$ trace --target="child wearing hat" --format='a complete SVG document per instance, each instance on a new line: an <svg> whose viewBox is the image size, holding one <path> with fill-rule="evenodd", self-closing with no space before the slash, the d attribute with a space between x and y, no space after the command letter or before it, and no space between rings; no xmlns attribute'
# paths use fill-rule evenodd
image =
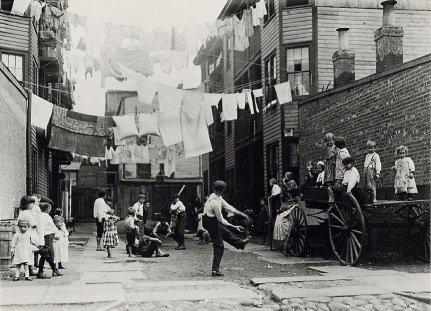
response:
<svg viewBox="0 0 431 311"><path fill-rule="evenodd" d="M114 215L114 211L113 209L109 209L106 213L107 215L103 225L103 234L101 239L101 243L107 250L107 255L108 258L112 258L111 253L111 248L112 248L118 245L119 241L118 237L117 228L115 224L119 219L120 218Z"/></svg>
<svg viewBox="0 0 431 311"><path fill-rule="evenodd" d="M345 169L343 177L342 184L345 187L347 187L347 193L352 193L353 188L360 182L360 176L358 171L354 165L354 160L351 156L347 157L342 160L342 164L343 164Z"/></svg>
<svg viewBox="0 0 431 311"><path fill-rule="evenodd" d="M12 263L15 267L15 276L12 281L18 281L20 276L20 272L22 268L24 268L25 274L25 280L30 281L29 272L29 265L34 261L33 251L37 251L38 249L36 245L38 243L34 239L34 234L33 236L29 229L30 227L30 221L26 219L21 219L17 221L19 230L13 235L11 243L11 253Z"/></svg>
<svg viewBox="0 0 431 311"><path fill-rule="evenodd" d="M318 187L322 187L324 183L325 179L325 163L322 161L318 161L316 165L316 170L318 174L317 177L316 182L316 186Z"/></svg>

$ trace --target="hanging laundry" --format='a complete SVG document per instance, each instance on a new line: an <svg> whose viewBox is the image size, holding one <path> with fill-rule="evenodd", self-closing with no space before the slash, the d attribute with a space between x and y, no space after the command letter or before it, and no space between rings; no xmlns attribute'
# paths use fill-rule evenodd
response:
<svg viewBox="0 0 431 311"><path fill-rule="evenodd" d="M119 47L113 48L110 52L113 60L124 66L137 72L143 75L153 75L153 68L151 59L148 51L142 48L135 46L129 46L124 48Z"/></svg>
<svg viewBox="0 0 431 311"><path fill-rule="evenodd" d="M135 154L134 155L136 164L146 164L150 163L150 159L148 147L146 146L140 145L136 145L134 146L134 150Z"/></svg>
<svg viewBox="0 0 431 311"><path fill-rule="evenodd" d="M108 160L112 160L113 158L114 151L113 147L111 147L109 148L105 147L105 158Z"/></svg>
<svg viewBox="0 0 431 311"><path fill-rule="evenodd" d="M172 72L173 66L172 62L172 58L171 51L170 50L166 50L164 51L160 51L154 54L153 55L153 62L155 63L159 63L161 69L163 73L168 73Z"/></svg>
<svg viewBox="0 0 431 311"><path fill-rule="evenodd" d="M198 115L198 117L192 118L186 113L181 112L181 118L182 134L183 142L184 146L185 158L190 158L204 154L212 151L212 147L211 142L209 136L208 129L206 121L206 112L203 106L201 106L201 109Z"/></svg>
<svg viewBox="0 0 431 311"><path fill-rule="evenodd" d="M243 12L243 18L245 25L245 33L246 37L252 37L254 34L254 27L252 17L252 13L251 9L248 9Z"/></svg>
<svg viewBox="0 0 431 311"><path fill-rule="evenodd" d="M176 70L180 71L183 68L187 65L188 61L188 52L186 51L185 51L174 50L170 51L172 63Z"/></svg>
<svg viewBox="0 0 431 311"><path fill-rule="evenodd" d="M84 58L85 56L83 51L77 49L73 49L71 55L72 59L72 63L74 68L75 73L78 73L80 70L84 62Z"/></svg>
<svg viewBox="0 0 431 311"><path fill-rule="evenodd" d="M254 97L257 98L259 97L263 97L263 94L262 89L254 89L253 92Z"/></svg>
<svg viewBox="0 0 431 311"><path fill-rule="evenodd" d="M165 31L159 28L155 28L154 30L156 41L156 51L165 50L171 50L172 48L172 32L171 30Z"/></svg>
<svg viewBox="0 0 431 311"><path fill-rule="evenodd" d="M118 137L120 137L119 131L117 127L113 127L114 144L117 146L121 146L126 145L126 140L122 140Z"/></svg>
<svg viewBox="0 0 431 311"><path fill-rule="evenodd" d="M81 37L77 45L77 49L84 51L86 50L86 43L84 41L83 37Z"/></svg>
<svg viewBox="0 0 431 311"><path fill-rule="evenodd" d="M166 177L170 177L175 173L176 167L176 149L177 149L176 145L172 145L172 146L167 147L166 156L164 162L164 173Z"/></svg>
<svg viewBox="0 0 431 311"><path fill-rule="evenodd" d="M131 28L131 39L134 40L139 40L140 38L140 34L143 30L142 31L142 27L134 26L129 27Z"/></svg>
<svg viewBox="0 0 431 311"><path fill-rule="evenodd" d="M90 157L90 163L95 165L99 165L100 167L100 162L99 157Z"/></svg>
<svg viewBox="0 0 431 311"><path fill-rule="evenodd" d="M157 91L157 84L151 79L145 77L141 75L139 75L137 81L137 90L139 102L148 105L152 104L154 98Z"/></svg>
<svg viewBox="0 0 431 311"><path fill-rule="evenodd" d="M12 8L10 12L13 14L23 16L29 7L31 2L31 0L14 0Z"/></svg>
<svg viewBox="0 0 431 311"><path fill-rule="evenodd" d="M148 32L140 31L139 36L139 43L140 47L145 49L146 50L151 52L156 50L156 38L155 33L154 31L150 32Z"/></svg>
<svg viewBox="0 0 431 311"><path fill-rule="evenodd" d="M226 19L227 33L230 38L232 38L234 36L235 22L233 16Z"/></svg>
<svg viewBox="0 0 431 311"><path fill-rule="evenodd" d="M122 33L123 39L125 38L132 39L132 30L130 26L122 25L120 27Z"/></svg>
<svg viewBox="0 0 431 311"><path fill-rule="evenodd" d="M118 129L119 137L117 138L121 140L130 137L138 136L138 132L135 121L135 116L130 114L122 116L114 116L112 117Z"/></svg>
<svg viewBox="0 0 431 311"><path fill-rule="evenodd" d="M250 114L254 115L254 102L252 94L252 91L249 89L243 89L243 93L244 92L246 97L246 101L247 101L250 112Z"/></svg>
<svg viewBox="0 0 431 311"><path fill-rule="evenodd" d="M178 143L182 141L181 132L180 112L181 108L181 104L183 99L183 95L184 91L179 89L175 89L175 88L158 84L158 98L160 110L159 119L159 127L161 136L166 147Z"/></svg>
<svg viewBox="0 0 431 311"><path fill-rule="evenodd" d="M216 19L215 24L217 31L217 33L219 37L223 37L227 32L228 31L227 26L226 19L222 19L224 20L217 20Z"/></svg>
<svg viewBox="0 0 431 311"><path fill-rule="evenodd" d="M206 41L211 38L219 36L218 35L218 33L216 23L206 23L207 31L207 37L205 38L205 42Z"/></svg>
<svg viewBox="0 0 431 311"><path fill-rule="evenodd" d="M197 32L197 30L195 26L185 26L183 32L185 36L186 46L186 50L193 54L197 52L200 48L202 46L203 42L201 42L200 38Z"/></svg>
<svg viewBox="0 0 431 311"><path fill-rule="evenodd" d="M158 115L154 114L147 114L143 113L138 115L139 135L139 136L152 135L160 136L160 133L158 125Z"/></svg>
<svg viewBox="0 0 431 311"><path fill-rule="evenodd" d="M274 86L277 96L278 100L280 104L281 105L292 101L291 90L289 81L283 83L281 83Z"/></svg>
<svg viewBox="0 0 431 311"><path fill-rule="evenodd" d="M111 118L88 115L79 113L56 106L53 106L50 131L48 132L49 142L49 147L53 149L99 157L104 156L105 150L106 139L109 134L108 127Z"/></svg>
<svg viewBox="0 0 431 311"><path fill-rule="evenodd" d="M235 94L223 94L222 97L222 121L227 121L236 120L237 118L237 95Z"/></svg>
<svg viewBox="0 0 431 311"><path fill-rule="evenodd" d="M238 108L241 109L245 109L245 106L246 98L244 93L235 93L237 97Z"/></svg>
<svg viewBox="0 0 431 311"><path fill-rule="evenodd" d="M248 48L249 44L248 38L246 35L246 26L243 18L240 21L236 15L233 16L234 26L234 50L239 51L244 51Z"/></svg>
<svg viewBox="0 0 431 311"><path fill-rule="evenodd" d="M213 106L218 107L218 105L220 101L222 98L222 94L216 93L204 93L204 100L209 106Z"/></svg>
<svg viewBox="0 0 431 311"><path fill-rule="evenodd" d="M119 148L118 148L114 150L113 149L112 158L110 161L110 163L111 165L115 165L120 164L120 155L118 151L119 151Z"/></svg>
<svg viewBox="0 0 431 311"><path fill-rule="evenodd" d="M186 113L190 118L197 118L203 106L204 100L203 93L199 92L191 91L184 91L183 101L182 108L182 113Z"/></svg>
<svg viewBox="0 0 431 311"><path fill-rule="evenodd" d="M121 47L122 46L123 36L121 28L111 23L107 23L106 25L105 32L105 44L109 46L117 47Z"/></svg>
<svg viewBox="0 0 431 311"><path fill-rule="evenodd" d="M31 115L31 124L36 127L46 130L53 111L53 104L43 99L36 95L32 94Z"/></svg>
<svg viewBox="0 0 431 311"><path fill-rule="evenodd" d="M220 65L222 57L222 53L220 53L216 60L215 65L215 67L218 67Z"/></svg>
<svg viewBox="0 0 431 311"><path fill-rule="evenodd" d="M172 48L172 50L180 50L182 51L186 50L186 42L185 33L183 32L180 33L177 29L173 28Z"/></svg>
<svg viewBox="0 0 431 311"><path fill-rule="evenodd" d="M31 2L31 11L30 16L35 18L36 23L40 23L39 22L43 7L46 5L44 2L40 2L40 1L35 0Z"/></svg>
<svg viewBox="0 0 431 311"><path fill-rule="evenodd" d="M208 126L212 125L214 123L214 119L213 115L212 106L205 102L204 103L206 111L206 121Z"/></svg>

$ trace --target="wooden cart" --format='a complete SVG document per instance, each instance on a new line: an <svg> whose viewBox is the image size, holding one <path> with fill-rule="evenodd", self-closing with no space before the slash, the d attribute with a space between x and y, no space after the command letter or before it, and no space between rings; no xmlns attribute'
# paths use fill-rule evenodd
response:
<svg viewBox="0 0 431 311"><path fill-rule="evenodd" d="M375 203L369 202L370 192L358 188L352 195L342 191L334 192L334 197L331 201L328 194L331 189L311 187L303 190L302 207L298 206L294 207L291 213L292 228L284 246L286 253L296 256L302 256L306 250L307 240L307 220L313 217L326 222L329 232L329 241L335 257L344 265L355 265L360 259L368 244L367 239L372 239L369 228L367 228L368 221L373 215L373 211L380 207L391 207L406 224L416 257L424 262L430 262L430 200L398 201L379 201ZM318 211L310 213L306 212L311 210ZM364 216L364 212L368 215L367 220Z"/></svg>

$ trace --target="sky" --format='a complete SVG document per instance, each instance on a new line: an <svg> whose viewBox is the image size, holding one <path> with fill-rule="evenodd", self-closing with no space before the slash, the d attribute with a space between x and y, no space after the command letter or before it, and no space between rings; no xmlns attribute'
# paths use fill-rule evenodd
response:
<svg viewBox="0 0 431 311"><path fill-rule="evenodd" d="M111 22L118 25L142 26L145 31L150 31L155 28L169 29L173 26L178 27L197 25L214 22L227 0L103 0L69 0L69 12L88 17L92 24L96 24L102 21ZM100 72L93 73L93 77L84 78L84 69L75 73L65 68L76 82L74 95L75 101L74 110L83 113L95 115L104 115L105 99L105 92L112 89L125 90L134 90L133 86L127 82L120 82L112 78L108 78L103 89L100 85ZM162 73L156 64L152 78L156 81L167 85L176 86L182 81L185 88L197 87L200 83L200 68L192 63L194 55L190 55L188 66L180 71L174 71L169 74ZM83 31L80 27L72 28L73 45L75 48ZM95 29L94 33L99 34L103 29Z"/></svg>

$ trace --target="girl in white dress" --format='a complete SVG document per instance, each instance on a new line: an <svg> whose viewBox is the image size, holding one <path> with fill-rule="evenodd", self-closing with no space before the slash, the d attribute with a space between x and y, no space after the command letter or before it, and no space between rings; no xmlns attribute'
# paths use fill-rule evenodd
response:
<svg viewBox="0 0 431 311"><path fill-rule="evenodd" d="M399 200L412 200L412 194L418 193L414 177L415 167L413 160L408 156L408 148L405 146L399 146L396 150L396 154L398 158L395 162L395 164L392 168L396 173L394 182L395 194L398 196Z"/></svg>
<svg viewBox="0 0 431 311"><path fill-rule="evenodd" d="M13 235L11 243L11 253L12 263L15 267L15 276L13 281L18 281L20 276L20 271L23 267L25 271L25 280L30 281L29 274L29 266L33 261L34 257L32 252L37 250L37 241L33 241L34 234L33 236L29 229L30 227L30 222L26 219L19 219L18 222L18 231Z"/></svg>
<svg viewBox="0 0 431 311"><path fill-rule="evenodd" d="M56 238L53 243L54 247L54 263L58 264L58 269L65 269L64 264L68 262L69 260L68 248L69 244L69 238L68 240L69 233L67 229L62 216L61 217L62 211L61 209L57 209L55 213L54 219L54 223L58 229L56 233Z"/></svg>

